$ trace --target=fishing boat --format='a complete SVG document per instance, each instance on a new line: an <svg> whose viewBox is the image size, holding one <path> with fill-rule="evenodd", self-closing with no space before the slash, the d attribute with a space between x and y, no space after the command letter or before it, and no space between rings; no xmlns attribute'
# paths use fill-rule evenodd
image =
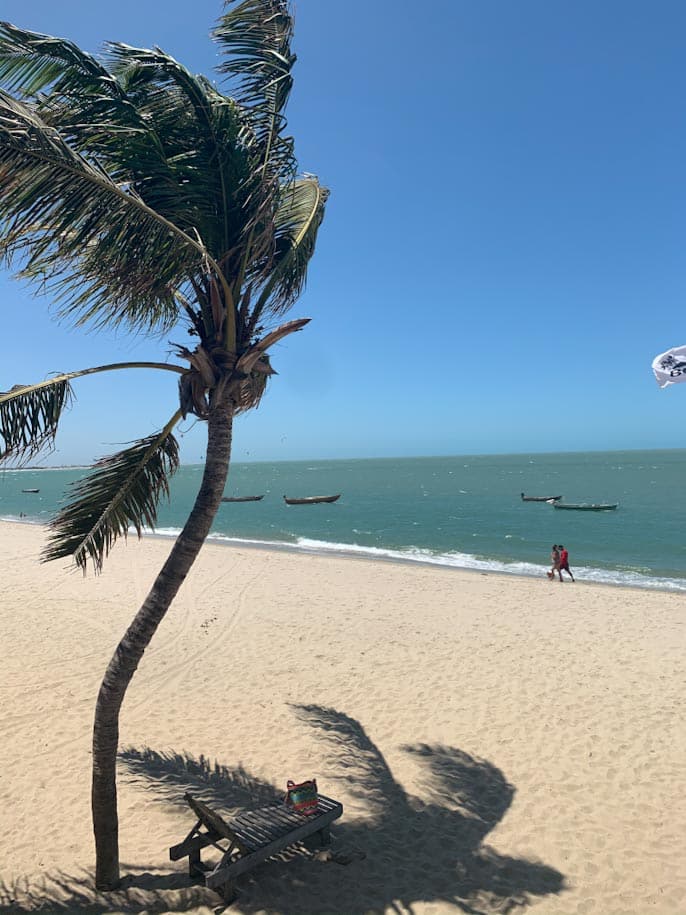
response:
<svg viewBox="0 0 686 915"><path fill-rule="evenodd" d="M284 495L283 497L286 504L291 505L326 503L331 503L335 502L340 498L341 493L328 496L313 496L301 498L290 498Z"/></svg>
<svg viewBox="0 0 686 915"><path fill-rule="evenodd" d="M562 496L527 496L522 491L521 496L522 501L529 502L556 502L562 498Z"/></svg>
<svg viewBox="0 0 686 915"><path fill-rule="evenodd" d="M226 497L222 497L221 502L250 502L259 501L263 499L265 495L255 495L251 496L244 496Z"/></svg>
<svg viewBox="0 0 686 915"><path fill-rule="evenodd" d="M38 493L40 490L37 488L30 488L26 489L22 489L23 494L24 493Z"/></svg>
<svg viewBox="0 0 686 915"><path fill-rule="evenodd" d="M617 509L619 503L567 503L556 502L552 505L556 509L561 509L583 511L607 511Z"/></svg>

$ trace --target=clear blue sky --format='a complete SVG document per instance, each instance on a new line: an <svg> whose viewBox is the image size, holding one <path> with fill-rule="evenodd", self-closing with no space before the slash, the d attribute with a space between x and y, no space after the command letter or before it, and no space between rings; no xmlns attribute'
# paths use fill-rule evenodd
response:
<svg viewBox="0 0 686 915"><path fill-rule="evenodd" d="M649 367L654 354L686 342L686 126L684 122L686 5L680 0L438 0L412 5L390 0L297 0L295 85L288 112L300 164L332 189L307 288L291 317L311 316L312 324L272 352L278 375L259 409L236 424L234 460L253 460L637 448L686 447L686 386L658 389ZM92 52L106 39L163 47L192 70L210 75L217 56L207 34L222 9L216 0L123 0L108 5L76 0L2 0L1 17L24 27L70 38ZM59 327L47 318L49 302L33 297L5 273L0 276L3 328L0 389L101 362L165 357L169 340L114 338ZM161 427L176 407L175 378L140 372L84 379L49 463L85 462ZM204 429L186 423L182 454L188 463L204 454Z"/></svg>

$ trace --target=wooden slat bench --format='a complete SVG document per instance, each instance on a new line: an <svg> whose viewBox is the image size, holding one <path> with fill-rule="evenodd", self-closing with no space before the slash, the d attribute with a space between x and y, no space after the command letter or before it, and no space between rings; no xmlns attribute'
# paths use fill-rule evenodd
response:
<svg viewBox="0 0 686 915"><path fill-rule="evenodd" d="M169 849L170 859L174 861L189 856L189 874L193 877L201 877L207 886L215 890L228 902L233 896L233 880L262 862L292 845L301 843L311 847L328 844L330 840L330 824L342 815L342 804L319 794L317 812L310 815L299 813L284 804L275 805L244 812L228 822L208 806L188 793L184 798L197 816L197 822L182 842ZM211 845L223 853L217 865L205 865L201 859L201 850Z"/></svg>

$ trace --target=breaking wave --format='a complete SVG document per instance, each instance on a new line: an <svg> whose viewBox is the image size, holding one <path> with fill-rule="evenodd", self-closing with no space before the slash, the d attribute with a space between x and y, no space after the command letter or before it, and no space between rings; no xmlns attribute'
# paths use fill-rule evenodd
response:
<svg viewBox="0 0 686 915"><path fill-rule="evenodd" d="M213 532L208 538L208 542L239 546L345 557L354 557L380 561L398 562L529 577L542 578L547 570L547 565L516 561L508 562L456 551L443 553L412 547L401 550L387 549L340 542L331 542L299 537L291 542L233 537ZM686 579L661 577L634 570L574 566L573 571L576 579L582 582L654 590L686 592ZM156 531L158 536L178 536L179 530L166 529Z"/></svg>

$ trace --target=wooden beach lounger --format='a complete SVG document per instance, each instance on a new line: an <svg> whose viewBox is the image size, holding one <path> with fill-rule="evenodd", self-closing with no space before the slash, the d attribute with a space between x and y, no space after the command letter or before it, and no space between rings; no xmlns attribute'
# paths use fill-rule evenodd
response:
<svg viewBox="0 0 686 915"><path fill-rule="evenodd" d="M228 903L233 894L232 880L274 855L295 844L304 844L308 847L330 844L330 823L342 815L342 804L319 794L317 813L309 815L302 814L283 804L247 811L227 822L215 811L188 793L183 796L197 817L197 822L182 842L169 849L170 859L174 861L189 856L189 875L202 878L207 886L217 891ZM210 845L222 851L222 857L216 865L206 865L201 860L201 850Z"/></svg>

